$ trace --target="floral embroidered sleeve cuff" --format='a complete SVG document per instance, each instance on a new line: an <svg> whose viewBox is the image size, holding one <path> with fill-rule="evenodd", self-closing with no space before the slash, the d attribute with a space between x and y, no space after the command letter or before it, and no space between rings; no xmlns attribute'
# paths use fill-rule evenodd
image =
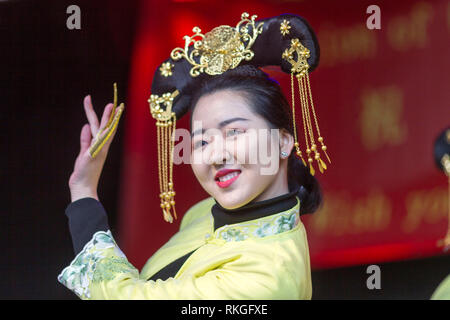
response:
<svg viewBox="0 0 450 320"><path fill-rule="evenodd" d="M103 283L114 279L119 273L127 274L134 278L139 278L139 271L131 265L126 258L115 242L109 230L106 232L100 231L95 233L91 240L85 245L83 249L75 258L68 267L65 268L58 276L58 281L71 290L81 299L89 299L93 298L91 294L91 283Z"/></svg>
<svg viewBox="0 0 450 320"><path fill-rule="evenodd" d="M99 231L105 231L109 230L107 215L105 209L99 201L93 198L87 197L75 201L69 204L66 209L65 213L69 221L69 227L72 239L75 255L79 253L88 242L92 239L94 234Z"/></svg>

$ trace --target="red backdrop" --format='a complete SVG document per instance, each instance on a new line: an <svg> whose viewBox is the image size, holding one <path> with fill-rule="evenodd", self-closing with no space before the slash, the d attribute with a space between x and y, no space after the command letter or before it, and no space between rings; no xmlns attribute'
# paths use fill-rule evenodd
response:
<svg viewBox="0 0 450 320"><path fill-rule="evenodd" d="M192 27L199 26L204 33L221 24L235 25L244 11L262 18L283 13L294 13L305 17L317 33L321 49L321 63L311 75L312 92L321 128L332 162L325 174L316 173L324 192L324 206L313 215L302 218L308 231L312 268L322 268L371 263L443 254L436 242L446 234L448 208L447 179L435 167L432 156L434 138L450 123L450 75L450 1L376 1L381 10L381 30L369 30L366 26L368 1L231 1L216 4L209 1L142 1L139 24L132 61L131 79L125 128L125 147L121 184L119 242L130 261L140 268L152 254L176 232L180 219L172 224L164 223L160 209L157 169L156 127L147 103L154 71L161 61L167 58L173 48L184 44L182 37L191 34ZM174 167L177 213L181 216L192 205L208 196L195 179L188 164ZM290 97L289 75L271 69L271 73L281 84ZM177 128L188 128L187 118L177 122Z"/></svg>

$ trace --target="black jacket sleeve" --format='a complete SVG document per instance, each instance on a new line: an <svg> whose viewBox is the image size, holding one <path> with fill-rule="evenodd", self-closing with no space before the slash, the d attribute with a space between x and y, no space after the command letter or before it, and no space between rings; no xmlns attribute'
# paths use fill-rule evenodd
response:
<svg viewBox="0 0 450 320"><path fill-rule="evenodd" d="M75 201L69 204L65 209L65 213L69 221L69 229L71 234L74 250L76 255L82 250L86 243L90 241L95 233L99 231L109 231L109 226L106 211L100 202L93 198L87 197Z"/></svg>

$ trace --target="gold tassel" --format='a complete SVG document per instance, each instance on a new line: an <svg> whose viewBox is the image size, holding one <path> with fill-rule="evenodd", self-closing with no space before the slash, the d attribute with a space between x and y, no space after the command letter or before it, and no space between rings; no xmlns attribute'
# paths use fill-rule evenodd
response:
<svg viewBox="0 0 450 320"><path fill-rule="evenodd" d="M157 135L158 161L158 174L160 190L159 196L161 201L160 206L163 212L163 216L165 221L172 223L174 218L177 219L177 216L175 208L175 194L173 182L173 160L176 125L176 117L175 113L171 111L173 100L180 92L176 91L172 93L165 93L160 97L157 95L152 95L148 101L150 105L150 109L152 116L156 119ZM164 111L160 106L160 104L164 104L166 108Z"/></svg>
<svg viewBox="0 0 450 320"><path fill-rule="evenodd" d="M313 115L315 127L318 135L318 140L321 144L321 149L325 154L330 164L331 160L326 152L327 148L321 135L313 102L309 79L307 58L310 56L310 51L302 45L299 39L292 39L290 47L284 51L282 57L292 64L291 75L292 107L294 130L294 134L296 153L301 159L304 165L307 165L302 156L297 138L295 119L295 100L294 75L297 78L304 131L307 158L311 175L315 174L313 163L315 158L320 172L323 173L327 169L327 165L320 157L320 153L315 142L313 125L311 118L311 110ZM296 52L297 60L293 59ZM314 159L311 154L314 151Z"/></svg>
<svg viewBox="0 0 450 320"><path fill-rule="evenodd" d="M158 153L158 170L160 189L160 206L163 211L163 216L166 221L172 223L173 221L173 217L177 218L175 207L175 199L174 201L175 192L173 189L173 149L174 143L172 138L175 133L175 125L176 119L175 115L170 121L157 121L156 125L157 127Z"/></svg>
<svg viewBox="0 0 450 320"><path fill-rule="evenodd" d="M297 138L296 122L295 117L295 102L294 95L295 97L294 90L295 92L294 83L293 77L294 77L293 73L291 73L291 83L292 103L292 113L293 121L294 139L295 141L294 146L296 149L296 153L301 159L305 167L307 165L305 161L302 156L302 153L299 147L299 144Z"/></svg>

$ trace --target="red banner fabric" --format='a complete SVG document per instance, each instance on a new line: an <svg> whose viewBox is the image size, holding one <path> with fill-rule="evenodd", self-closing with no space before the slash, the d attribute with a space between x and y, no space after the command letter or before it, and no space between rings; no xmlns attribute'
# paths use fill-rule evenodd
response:
<svg viewBox="0 0 450 320"><path fill-rule="evenodd" d="M177 231L180 219L171 224L164 222L160 208L157 164L156 125L150 114L148 102L153 74L160 62L168 58L172 48L184 45L183 35L192 35L192 28L197 25L205 32L221 24L235 25L244 11L262 18L285 13L294 13L306 18L317 34L321 49L319 68L310 75L312 93L321 131L332 162L324 174L316 173L324 193L324 206L313 215L302 217L308 232L312 267L317 269L423 257L443 253L437 242L445 235L449 208L447 179L435 166L433 158L433 144L436 137L450 123L450 58L450 1L378 1L381 29L369 29L366 24L371 14L365 11L372 4L367 1L285 1L240 1L215 4L209 1L143 1L132 65L126 127L120 202L120 243L132 263L139 267ZM177 214L181 216L192 205L208 196L195 179L188 164L174 167ZM290 98L290 77L275 68L267 68L267 72L280 82L286 94ZM177 128L188 128L187 118L177 122ZM301 120L298 125L302 131Z"/></svg>

